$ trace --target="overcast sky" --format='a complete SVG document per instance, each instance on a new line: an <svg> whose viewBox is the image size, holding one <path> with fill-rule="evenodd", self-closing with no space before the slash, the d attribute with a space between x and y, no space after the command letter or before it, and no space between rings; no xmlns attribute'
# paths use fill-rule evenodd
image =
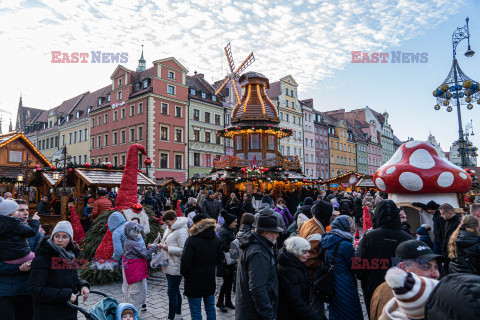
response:
<svg viewBox="0 0 480 320"><path fill-rule="evenodd" d="M368 106L380 112L388 111L396 135L403 140L409 137L425 140L430 132L435 135L445 151L458 136L456 112L434 111L435 100L431 92L447 77L452 61L451 34L456 28L464 25L466 15L470 16L471 46L479 53L471 58L465 58L466 41L459 44L457 57L462 70L473 79L480 81L480 5L478 1L424 0L369 1L361 0L340 1L332 0L258 0L128 1L64 1L48 0L20 1L0 0L0 86L1 90L0 111L3 115L3 132L7 130L9 117L14 121L20 92L25 106L46 109L57 106L64 100L86 91L93 91L110 83L110 77L117 63L91 63L91 50L106 53L128 53L128 62L123 64L134 70L143 44L148 68L154 60L174 56L192 73L196 71L204 73L208 81L217 80L226 75L227 63L222 49L230 41L234 59L237 67L250 52L254 52L256 61L248 70L262 72L273 82L290 73L299 84L300 99L314 98L315 108L322 111L340 108L350 109ZM353 64L351 51L380 52L427 53L428 63L390 63L366 64ZM88 63L52 63L52 51L89 53ZM474 143L480 147L480 105L474 103L475 109L462 111L464 124L472 119L476 133Z"/></svg>

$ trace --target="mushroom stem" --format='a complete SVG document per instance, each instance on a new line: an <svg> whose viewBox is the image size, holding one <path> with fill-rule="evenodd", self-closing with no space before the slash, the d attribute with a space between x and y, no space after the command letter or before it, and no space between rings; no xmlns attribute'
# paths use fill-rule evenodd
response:
<svg viewBox="0 0 480 320"><path fill-rule="evenodd" d="M459 208L458 200L456 193L441 193L419 194L408 194L404 193L400 194L393 193L389 193L388 198L396 203L405 202L416 202L427 203L432 200L439 204L447 203L451 204L455 208Z"/></svg>

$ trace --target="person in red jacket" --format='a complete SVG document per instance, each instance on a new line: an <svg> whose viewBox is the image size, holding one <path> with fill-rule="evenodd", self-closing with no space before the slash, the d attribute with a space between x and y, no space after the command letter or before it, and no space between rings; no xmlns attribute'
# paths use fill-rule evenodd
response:
<svg viewBox="0 0 480 320"><path fill-rule="evenodd" d="M94 219L105 211L113 208L112 203L107 197L106 198L107 192L104 190L98 190L97 193L98 198L94 201L91 217L92 222Z"/></svg>

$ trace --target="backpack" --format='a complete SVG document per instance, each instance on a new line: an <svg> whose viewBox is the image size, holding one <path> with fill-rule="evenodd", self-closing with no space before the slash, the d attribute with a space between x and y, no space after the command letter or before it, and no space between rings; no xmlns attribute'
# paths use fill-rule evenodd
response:
<svg viewBox="0 0 480 320"><path fill-rule="evenodd" d="M239 239L236 239L231 242L229 250L230 256L233 259L238 259L239 257L240 248Z"/></svg>

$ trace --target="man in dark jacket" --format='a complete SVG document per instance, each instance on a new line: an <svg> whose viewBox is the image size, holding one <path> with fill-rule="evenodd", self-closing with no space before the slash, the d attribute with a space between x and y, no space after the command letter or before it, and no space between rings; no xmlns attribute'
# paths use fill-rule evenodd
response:
<svg viewBox="0 0 480 320"><path fill-rule="evenodd" d="M158 204L156 200L152 195L152 193L151 191L147 191L146 194L145 199L141 201L141 204L150 206L154 212L155 215L158 215L159 211L158 210Z"/></svg>
<svg viewBox="0 0 480 320"><path fill-rule="evenodd" d="M304 201L304 205L300 207L298 211L294 214L294 221L296 221L300 213L304 214L308 219L311 219L313 216L311 210L311 209L313 205L313 199L309 197L306 197Z"/></svg>
<svg viewBox="0 0 480 320"><path fill-rule="evenodd" d="M445 221L443 228L441 231L442 243L441 249L441 253L444 257L448 257L448 245L450 238L452 234L457 228L460 224L461 220L461 216L455 213L453 206L447 203L443 203L439 208L441 216ZM447 262L448 265L448 259ZM445 269L448 270L448 268Z"/></svg>
<svg viewBox="0 0 480 320"><path fill-rule="evenodd" d="M180 263L180 274L185 278L184 287L184 293L188 299L192 320L201 319L201 302L203 298L207 319L215 319L215 297L216 283L215 272L216 266L223 260L223 254L220 241L215 232L216 228L216 221L202 214L198 214L193 219L194 224L189 232L190 236L186 240Z"/></svg>
<svg viewBox="0 0 480 320"><path fill-rule="evenodd" d="M48 209L48 196L45 195L41 197L41 201L37 204L36 210L38 214L43 215L49 215L50 213Z"/></svg>
<svg viewBox="0 0 480 320"><path fill-rule="evenodd" d="M208 193L207 197L205 198L201 204L201 208L203 213L209 217L213 219L217 220L220 212L220 206L219 202L214 199L214 194L212 190L211 189Z"/></svg>
<svg viewBox="0 0 480 320"><path fill-rule="evenodd" d="M256 219L255 231L248 233L240 239L240 253L237 271L235 304L236 308L235 320L262 320L267 319L272 320L277 318L278 290L278 280L277 276L274 246L279 235L283 230L278 227L278 222L275 216L271 215L261 215Z"/></svg>
<svg viewBox="0 0 480 320"><path fill-rule="evenodd" d="M384 278L387 271L391 266L392 257L395 257L395 253L398 245L403 242L412 239L412 236L403 231L402 228L398 209L395 203L390 200L382 200L379 204L375 215L373 219L377 228L365 234L361 240L358 247L356 260L352 264L352 269L355 269L358 277L361 281L364 294L364 298L368 313L370 313L370 305L371 299L375 290L380 284L384 282Z"/></svg>
<svg viewBox="0 0 480 320"><path fill-rule="evenodd" d="M362 203L361 194L359 193L357 193L353 201L354 203L354 217L357 224L359 227L361 224L360 219L362 218L363 214Z"/></svg>

